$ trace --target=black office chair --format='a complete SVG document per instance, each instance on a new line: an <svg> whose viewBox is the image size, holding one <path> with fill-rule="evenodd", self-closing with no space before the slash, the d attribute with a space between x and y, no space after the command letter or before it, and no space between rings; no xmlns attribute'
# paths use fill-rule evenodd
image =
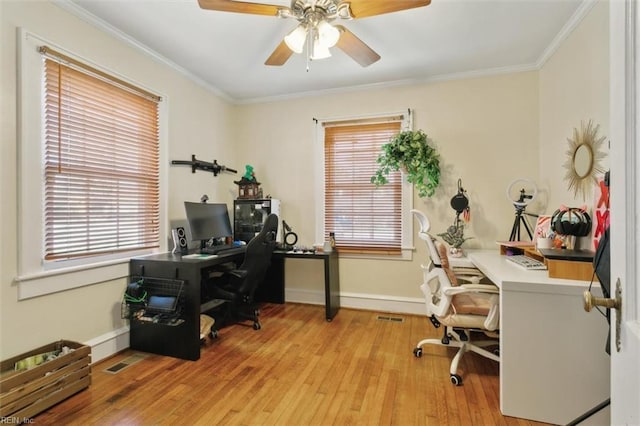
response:
<svg viewBox="0 0 640 426"><path fill-rule="evenodd" d="M244 261L237 269L226 271L222 277L209 282L209 294L215 298L226 300L219 315L215 315L215 323L211 331L213 337L217 336L217 330L229 324L236 323L241 323L248 320L253 322L253 328L258 331L261 327L258 317L259 311L254 301L254 294L256 289L262 282L271 262L271 257L276 245L276 235L278 224L278 215L271 214L266 217L262 230L247 244Z"/></svg>

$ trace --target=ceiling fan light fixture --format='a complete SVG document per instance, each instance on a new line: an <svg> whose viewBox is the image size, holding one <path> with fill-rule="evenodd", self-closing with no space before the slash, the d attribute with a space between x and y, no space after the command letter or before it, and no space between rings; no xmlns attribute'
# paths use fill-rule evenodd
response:
<svg viewBox="0 0 640 426"><path fill-rule="evenodd" d="M284 37L284 41L289 49L298 54L303 52L306 38L307 36L307 27L303 24L297 25L297 27Z"/></svg>
<svg viewBox="0 0 640 426"><path fill-rule="evenodd" d="M339 39L340 35L340 31L335 27L325 20L321 20L317 26L318 39L320 44L325 47L328 48L335 46Z"/></svg>
<svg viewBox="0 0 640 426"><path fill-rule="evenodd" d="M331 57L331 54L328 47L322 44L319 37L315 37L313 44L313 48L311 53L309 57L312 60L316 60L323 59Z"/></svg>

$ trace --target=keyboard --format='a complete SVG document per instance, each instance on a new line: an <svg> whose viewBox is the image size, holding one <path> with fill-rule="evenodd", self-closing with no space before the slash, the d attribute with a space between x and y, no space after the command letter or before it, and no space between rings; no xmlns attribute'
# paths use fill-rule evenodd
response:
<svg viewBox="0 0 640 426"><path fill-rule="evenodd" d="M245 247L233 245L217 245L215 246L211 246L203 248L199 251L203 254L229 254L237 252L241 252Z"/></svg>
<svg viewBox="0 0 640 426"><path fill-rule="evenodd" d="M506 259L521 268L527 270L546 270L547 266L542 262L527 256L523 255L514 255L510 256L507 256Z"/></svg>

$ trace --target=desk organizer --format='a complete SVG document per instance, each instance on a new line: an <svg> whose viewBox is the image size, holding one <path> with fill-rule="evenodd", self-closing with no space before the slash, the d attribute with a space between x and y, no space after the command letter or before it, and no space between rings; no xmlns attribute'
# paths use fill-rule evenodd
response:
<svg viewBox="0 0 640 426"><path fill-rule="evenodd" d="M549 276L551 278L557 278L587 281L598 281L596 276L594 274L593 266L591 262L550 259L546 258L545 263L547 264Z"/></svg>
<svg viewBox="0 0 640 426"><path fill-rule="evenodd" d="M28 422L30 418L89 386L91 382L91 347L70 341L61 340L11 358L0 363L0 418L5 419L9 418L16 423ZM27 370L16 371L14 366L17 362L29 357L45 353L62 350L64 346L69 347L71 351Z"/></svg>
<svg viewBox="0 0 640 426"><path fill-rule="evenodd" d="M549 277L554 278L568 279L586 281L597 280L594 274L593 263L593 252L588 250L547 249L541 249L540 252L545 258L549 273Z"/></svg>
<svg viewBox="0 0 640 426"><path fill-rule="evenodd" d="M592 261L586 257L579 260L553 259L544 255L550 252L554 252L555 249L545 249L537 250L532 242L510 241L497 241L501 255L507 255L509 251L515 254L523 254L527 256L543 262L547 265L549 278L555 278L586 281L598 281L597 277L595 276ZM559 251L559 253L567 250Z"/></svg>
<svg viewBox="0 0 640 426"><path fill-rule="evenodd" d="M524 241L496 241L496 243L499 247L500 253L501 255L516 254L523 254L526 249L534 249L535 247L534 242Z"/></svg>

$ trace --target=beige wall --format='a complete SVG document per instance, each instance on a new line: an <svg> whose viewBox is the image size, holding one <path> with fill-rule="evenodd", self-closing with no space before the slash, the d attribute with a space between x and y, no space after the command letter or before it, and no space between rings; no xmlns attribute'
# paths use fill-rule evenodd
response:
<svg viewBox="0 0 640 426"><path fill-rule="evenodd" d="M173 159L190 159L192 153L210 161L216 157L222 164L235 162L235 151L232 143L230 119L231 110L227 103L173 70L69 14L51 3L30 1L26 2L0 1L0 35L2 50L0 54L2 126L0 132L1 147L0 166L2 177L0 188L2 199L0 210L3 225L0 229L1 250L0 265L0 321L1 359L61 338L83 342L111 332L125 325L120 318L120 303L126 280L97 284L79 289L22 301L17 301L17 285L13 281L17 274L16 266L17 260L17 112L16 36L17 28L21 27L71 52L120 74L165 96L168 107L168 158ZM180 218L184 216L182 202L187 199L198 201L203 193L231 202L232 176L213 178L210 173L191 174L190 168L173 166L165 180L170 194L168 209L169 218Z"/></svg>
<svg viewBox="0 0 640 426"><path fill-rule="evenodd" d="M513 179L524 176L536 179L538 172L538 79L536 71L480 78L312 97L287 101L238 106L237 124L239 131L239 156L254 166L266 192L283 200L283 216L298 234L300 243L306 245L314 244L315 210L313 145L315 126L313 117L321 119L401 111L411 108L415 112L414 127L425 131L433 140L441 156L442 184L432 199L414 198L414 207L425 211L432 220L432 229L435 233L442 232L452 223L455 213L449 203L457 188L457 181L460 177L470 198L472 220L466 231L476 239L469 241L468 247L493 247L495 240L508 239L513 221L513 207L506 198L505 189ZM419 297L420 265L426 258L426 250L421 240L416 238L417 251L412 262L356 259L341 259L341 292L404 297ZM322 289L322 283L308 278L306 262L298 261L298 271L293 266L287 270L287 288L309 288Z"/></svg>
<svg viewBox="0 0 640 426"><path fill-rule="evenodd" d="M46 2L0 2L1 73L0 187L1 203L0 252L0 357L4 358L60 338L86 341L120 328L119 305L126 280L101 284L19 302L15 283L17 235L16 104L16 27L23 27L75 53L118 72L165 95L169 106L169 159L189 159L191 154L243 170L245 163L253 165L266 193L282 200L283 216L295 229L304 245L314 243L315 212L313 143L314 137L313 117L322 119L414 109L415 127L427 131L442 155L442 185L432 199L414 198L414 206L430 214L435 232L442 232L455 217L448 201L455 192L457 179L461 178L470 198L472 214L469 247L494 247L494 240L507 239L513 222L513 206L506 200L505 189L511 181L522 176L540 181L551 207L565 200L561 153L570 131L582 119L592 117L606 130L608 109L607 9L598 4L541 71L327 95L262 104L229 106L226 102L167 67ZM426 259L426 250L417 237L414 261L376 261L344 258L340 261L342 292L351 295L377 295L387 299L418 298L419 263ZM183 200L198 200L202 194L230 203L236 194L235 175L224 174L217 177L201 172L192 174L188 167L169 167L169 219L183 219ZM286 287L321 291L322 271L301 262L289 262Z"/></svg>
<svg viewBox="0 0 640 426"><path fill-rule="evenodd" d="M542 213L551 214L562 204L573 206L579 206L585 203L592 205L591 196L585 201L580 194L576 199L564 179L565 171L563 165L567 158L566 152L568 148L567 138L572 137L574 127L580 129L581 122L592 119L594 123L600 125L600 135L608 136L609 127L609 17L608 2L597 2L591 11L540 70L540 114L540 187L549 192L548 207ZM608 158L601 164L608 170ZM601 149L608 154L608 144Z"/></svg>

